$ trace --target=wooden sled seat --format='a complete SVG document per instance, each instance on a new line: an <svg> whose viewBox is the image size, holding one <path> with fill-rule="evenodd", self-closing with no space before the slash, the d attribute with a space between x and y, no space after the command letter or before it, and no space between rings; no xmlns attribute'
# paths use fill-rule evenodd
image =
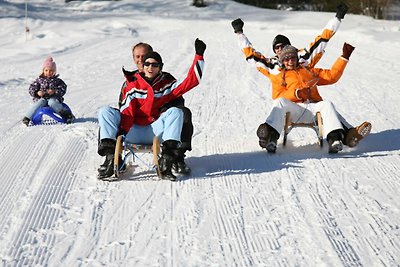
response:
<svg viewBox="0 0 400 267"><path fill-rule="evenodd" d="M138 144L126 142L124 136L118 136L116 143L116 146L114 158L114 175L117 179L121 174L123 169L127 167L126 165L128 160L128 156L133 156L133 160L137 159L145 165L149 167L156 170L158 176L160 176L158 165L158 161L160 156L160 144L158 136L154 136L152 144ZM153 162L147 165L138 154L142 153L153 153ZM122 158L122 164L119 162Z"/></svg>
<svg viewBox="0 0 400 267"><path fill-rule="evenodd" d="M318 141L321 148L323 147L323 131L322 118L320 112L317 112L313 122L308 123L300 122L294 122L292 121L290 116L290 112L287 112L286 115L284 128L283 145L284 146L286 145L287 137L291 130L298 127L305 127L310 128L314 130L318 138Z"/></svg>

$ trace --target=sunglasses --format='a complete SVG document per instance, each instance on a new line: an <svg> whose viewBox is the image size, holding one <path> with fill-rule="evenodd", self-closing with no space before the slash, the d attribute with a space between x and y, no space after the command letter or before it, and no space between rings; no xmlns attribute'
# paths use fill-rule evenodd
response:
<svg viewBox="0 0 400 267"><path fill-rule="evenodd" d="M297 56L287 56L283 58L283 61L287 61L294 60L292 61L297 60L298 60Z"/></svg>
<svg viewBox="0 0 400 267"><path fill-rule="evenodd" d="M144 66L148 66L147 67L151 66L157 68L162 66L162 63L154 62L155 63L148 62L144 62Z"/></svg>
<svg viewBox="0 0 400 267"><path fill-rule="evenodd" d="M287 45L283 44L278 44L274 46L274 50L281 49L282 49Z"/></svg>

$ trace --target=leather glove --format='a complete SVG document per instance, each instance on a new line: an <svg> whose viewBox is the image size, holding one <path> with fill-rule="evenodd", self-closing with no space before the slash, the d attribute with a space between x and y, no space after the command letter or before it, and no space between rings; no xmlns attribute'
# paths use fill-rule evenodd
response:
<svg viewBox="0 0 400 267"><path fill-rule="evenodd" d="M206 44L202 41L200 39L196 38L195 43L195 47L196 53L197 55L201 55L201 56L203 55L205 50L206 50Z"/></svg>
<svg viewBox="0 0 400 267"><path fill-rule="evenodd" d="M309 99L310 89L308 88L304 88L302 89L297 89L295 93L296 96L299 100L306 101Z"/></svg>
<svg viewBox="0 0 400 267"><path fill-rule="evenodd" d="M337 11L336 16L339 20L343 19L348 10L348 6L344 3L341 3L336 7Z"/></svg>
<svg viewBox="0 0 400 267"><path fill-rule="evenodd" d="M350 59L348 58L350 57L352 53L355 48L351 45L345 42L343 46L343 50L342 57L346 59Z"/></svg>
<svg viewBox="0 0 400 267"><path fill-rule="evenodd" d="M239 18L237 19L232 21L231 24L233 28L235 33L242 33L243 31L244 22Z"/></svg>

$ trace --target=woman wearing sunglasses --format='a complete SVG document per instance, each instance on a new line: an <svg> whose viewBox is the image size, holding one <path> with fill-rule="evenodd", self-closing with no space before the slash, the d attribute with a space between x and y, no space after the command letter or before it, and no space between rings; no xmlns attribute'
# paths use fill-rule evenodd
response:
<svg viewBox="0 0 400 267"><path fill-rule="evenodd" d="M269 59L254 49L251 43L243 32L244 22L239 18L231 22L234 31L238 37L239 44L248 62L254 63L259 72L270 78L272 87L272 99L276 99L281 96L282 88L280 77L283 66L279 59L284 48L291 45L290 40L285 36L280 34L275 37L272 44L273 51L277 55ZM337 6L337 12L335 18L331 19L324 28L321 34L317 36L313 42L311 42L308 49L298 49L297 54L298 65L304 68L313 68L321 58L329 41L334 35L338 29L341 21L349 8L343 3ZM349 123L338 113L343 128L345 136L342 143L352 148L371 131L372 125L368 122L364 122L355 128ZM332 84L322 79L316 85L325 85ZM258 133L260 145L265 143ZM271 77L278 77L278 79L271 79ZM264 123L259 126L264 128Z"/></svg>
<svg viewBox="0 0 400 267"><path fill-rule="evenodd" d="M163 62L160 54L154 51L149 53L144 57L143 72L137 72L132 76L126 75L126 80L125 87L121 90L120 107L120 118L105 114L102 117L104 126L100 133L100 140L115 138L118 132L126 133L126 141L131 141L137 143L152 143L153 137L158 136L162 143L161 157L159 161L160 172L163 179L176 180L176 176L172 172L172 166L176 159L175 152L180 143L183 120L183 114L182 110L176 107L172 107L161 113L160 108L165 104L181 96L198 85L202 77L202 73L204 65L203 55L207 45L202 41L196 38L195 45L195 49L196 53L193 62L185 79L180 81L176 80L170 73L163 71ZM113 126L116 120L120 120L118 124L119 129ZM113 154L109 153L106 157L112 158ZM110 176L114 173L110 173L104 174ZM114 122L108 124L107 121Z"/></svg>

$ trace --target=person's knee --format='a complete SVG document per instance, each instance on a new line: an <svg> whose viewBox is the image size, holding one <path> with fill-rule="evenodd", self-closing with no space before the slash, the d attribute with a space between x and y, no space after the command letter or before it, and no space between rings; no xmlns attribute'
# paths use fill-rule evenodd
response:
<svg viewBox="0 0 400 267"><path fill-rule="evenodd" d="M55 110L57 112L61 112L63 110L63 106L62 105L59 101L59 100L55 98L51 98L49 99L48 100L48 106L49 106Z"/></svg>
<svg viewBox="0 0 400 267"><path fill-rule="evenodd" d="M108 106L104 106L106 107L101 107L98 112L98 117L99 121L102 120L113 120L118 122L119 123L121 116L119 110L116 109Z"/></svg>
<svg viewBox="0 0 400 267"><path fill-rule="evenodd" d="M37 105L40 107L44 107L48 105L48 100L44 99L46 98L42 98L38 100Z"/></svg>
<svg viewBox="0 0 400 267"><path fill-rule="evenodd" d="M182 109L176 107L172 107L168 109L165 113L168 117L169 116L176 118L182 118L183 120L184 114L182 110Z"/></svg>
<svg viewBox="0 0 400 267"><path fill-rule="evenodd" d="M58 99L53 97L54 98L50 98L47 100L49 105L59 104L60 103Z"/></svg>
<svg viewBox="0 0 400 267"><path fill-rule="evenodd" d="M332 102L331 101L323 100L325 101L321 101L321 106L326 109L334 109L334 106Z"/></svg>
<svg viewBox="0 0 400 267"><path fill-rule="evenodd" d="M286 105L289 100L288 100L284 98L278 98L273 101L273 106L282 106Z"/></svg>
<svg viewBox="0 0 400 267"><path fill-rule="evenodd" d="M112 115L114 114L116 110L113 108L109 106L104 106L100 108L98 112L98 116Z"/></svg>

